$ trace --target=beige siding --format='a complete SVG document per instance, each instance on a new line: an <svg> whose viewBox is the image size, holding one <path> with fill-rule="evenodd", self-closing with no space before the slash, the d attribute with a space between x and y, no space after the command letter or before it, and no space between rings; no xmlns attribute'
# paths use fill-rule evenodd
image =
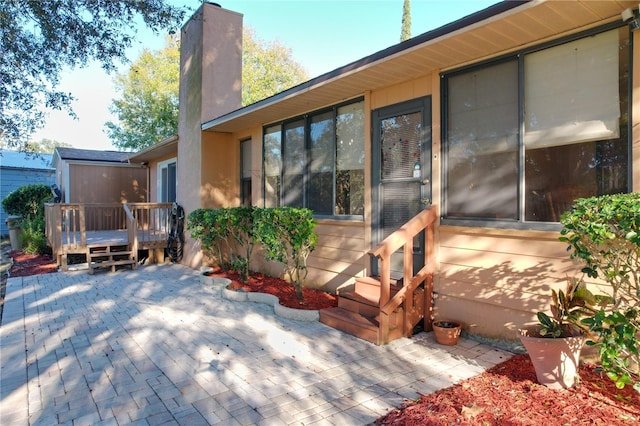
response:
<svg viewBox="0 0 640 426"><path fill-rule="evenodd" d="M558 240L559 232L502 230L485 228L468 228L448 226L440 226L440 272L434 289L438 294L436 301L436 316L441 317L455 318L464 322L469 332L500 338L514 338L516 329L528 322L534 321L536 312L548 309L550 290L564 287L567 276L575 276L579 268L570 260L566 250L567 245Z"/></svg>
<svg viewBox="0 0 640 426"><path fill-rule="evenodd" d="M430 74L414 80L391 86L371 92L371 109L377 109L386 106L426 96L432 94L431 79Z"/></svg>
<svg viewBox="0 0 640 426"><path fill-rule="evenodd" d="M369 249L364 246L364 226L362 222L328 220L321 220L316 228L318 236L318 243L308 260L309 272L306 281L306 286L314 288L321 288L330 292L335 292L340 288L353 283L356 277L364 276L368 263L369 257L366 253ZM265 263L258 252L254 264L256 270L275 276L282 276L282 266L275 263Z"/></svg>
<svg viewBox="0 0 640 426"><path fill-rule="evenodd" d="M69 164L69 187L64 190L69 192L70 197L69 202L76 203L144 202L148 201L147 192L147 168L112 166L91 165Z"/></svg>

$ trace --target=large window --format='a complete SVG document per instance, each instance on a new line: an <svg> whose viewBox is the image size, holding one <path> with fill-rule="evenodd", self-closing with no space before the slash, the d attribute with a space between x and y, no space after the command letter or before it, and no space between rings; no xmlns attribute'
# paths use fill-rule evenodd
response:
<svg viewBox="0 0 640 426"><path fill-rule="evenodd" d="M444 94L446 116L444 217L451 219L474 219L519 222L558 222L561 214L568 209L576 198L629 191L629 140L628 136L629 60L629 28L624 27L532 51L491 63L445 75Z"/></svg>
<svg viewBox="0 0 640 426"><path fill-rule="evenodd" d="M318 216L362 216L364 208L364 120L363 101L358 101L309 114L304 117L267 127L264 132L264 198L266 207L286 206L310 208Z"/></svg>

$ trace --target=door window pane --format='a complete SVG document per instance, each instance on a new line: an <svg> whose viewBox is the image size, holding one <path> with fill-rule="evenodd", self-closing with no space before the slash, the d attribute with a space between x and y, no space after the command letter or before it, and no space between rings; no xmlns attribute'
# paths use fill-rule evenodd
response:
<svg viewBox="0 0 640 426"><path fill-rule="evenodd" d="M177 197L177 163L175 159L158 163L158 174L157 185L158 201L164 203L168 202L170 203L176 201Z"/></svg>
<svg viewBox="0 0 640 426"><path fill-rule="evenodd" d="M381 172L381 176L383 180L387 179L410 178L414 178L414 170L420 170L421 160L421 144L422 122L420 112L409 114L405 114L381 120L381 163L382 167Z"/></svg>

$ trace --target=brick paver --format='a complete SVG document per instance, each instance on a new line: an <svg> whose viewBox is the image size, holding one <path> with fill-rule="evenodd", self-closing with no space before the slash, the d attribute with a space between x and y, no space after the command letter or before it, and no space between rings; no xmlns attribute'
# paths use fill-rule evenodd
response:
<svg viewBox="0 0 640 426"><path fill-rule="evenodd" d="M229 301L221 297L219 289L202 286L197 272L182 265L147 265L136 270L90 275L83 271L9 278L0 333L0 424L7 425L208 425L320 425L369 424L405 399L415 399L418 393L428 393L475 375L512 355L463 338L455 348L435 344L430 333L420 333L410 339L401 339L381 348L317 323L282 319L266 304Z"/></svg>

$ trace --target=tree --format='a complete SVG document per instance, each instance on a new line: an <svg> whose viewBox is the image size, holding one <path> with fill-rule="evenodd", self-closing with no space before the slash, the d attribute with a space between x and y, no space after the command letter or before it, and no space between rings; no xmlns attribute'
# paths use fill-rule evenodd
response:
<svg viewBox="0 0 640 426"><path fill-rule="evenodd" d="M56 147L66 147L70 148L73 146L69 144L44 138L37 142L29 142L27 147L30 152L38 153L53 154Z"/></svg>
<svg viewBox="0 0 640 426"><path fill-rule="evenodd" d="M75 116L71 107L72 94L57 90L60 74L67 68L81 67L94 60L98 60L107 72L115 70L115 61L124 61L126 49L130 47L135 37L135 27L130 24L137 17L156 32L176 29L182 22L186 9L169 5L165 0L110 1L77 0L71 1L49 0L1 0L0 5L0 113L0 138L13 148L24 149L31 134L44 125L45 113L42 108L66 110L71 116Z"/></svg>
<svg viewBox="0 0 640 426"><path fill-rule="evenodd" d="M141 150L177 133L178 121L179 59L179 44L175 38L168 40L164 48L156 51L145 50L133 64L128 73L116 76L116 89L120 92L122 97L112 101L111 110L118 118L118 122L109 122L105 124L109 136L113 144L121 149ZM256 102L287 89L308 79L307 73L302 66L293 60L291 50L278 42L266 42L258 39L253 30L245 27L243 31L242 102L243 106Z"/></svg>
<svg viewBox="0 0 640 426"><path fill-rule="evenodd" d="M276 41L266 42L259 39L251 28L244 28L243 37L242 105L249 105L292 87L307 80L308 76L305 69L293 59L291 49Z"/></svg>
<svg viewBox="0 0 640 426"><path fill-rule="evenodd" d="M402 21L401 33L400 40L402 42L407 40L411 38L411 11L410 0L404 0L403 6Z"/></svg>
<svg viewBox="0 0 640 426"><path fill-rule="evenodd" d="M44 138L37 142L32 141L25 145L24 149L30 153L44 153L49 154L53 153L56 147L73 147L70 144L49 139ZM0 149L5 150L11 150L11 148L5 140L0 139Z"/></svg>
<svg viewBox="0 0 640 426"><path fill-rule="evenodd" d="M106 122L107 133L115 146L122 149L136 150L149 146L177 133L178 117L179 57L179 42L177 37L167 37L164 49L156 51L144 49L139 58L135 61L126 74L118 74L115 79L116 90L121 93L122 98L113 100L109 110L118 117L118 123Z"/></svg>

